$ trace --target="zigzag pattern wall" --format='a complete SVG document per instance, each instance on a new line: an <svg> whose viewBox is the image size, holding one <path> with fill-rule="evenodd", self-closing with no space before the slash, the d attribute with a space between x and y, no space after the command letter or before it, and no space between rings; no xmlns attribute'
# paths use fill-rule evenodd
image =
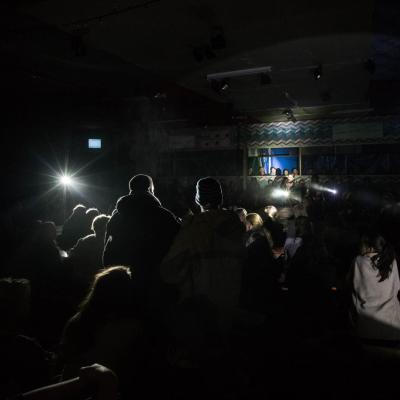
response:
<svg viewBox="0 0 400 400"><path fill-rule="evenodd" d="M400 117L394 116L387 117L371 117L306 121L270 123L243 125L240 128L242 142L247 144L248 147L289 146L335 145L340 144L375 143L391 143L400 142ZM363 137L362 132L362 127L364 123L367 130L367 124L373 123L380 127L379 135L372 138L370 134ZM349 132L344 136L335 135L335 129L339 126L347 126ZM357 127L357 132L351 133L351 129Z"/></svg>

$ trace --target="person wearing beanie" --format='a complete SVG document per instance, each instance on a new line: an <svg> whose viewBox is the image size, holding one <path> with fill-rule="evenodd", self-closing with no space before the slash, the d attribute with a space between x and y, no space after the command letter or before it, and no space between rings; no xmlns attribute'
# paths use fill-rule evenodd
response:
<svg viewBox="0 0 400 400"><path fill-rule="evenodd" d="M129 182L129 194L120 198L117 202L115 209L107 226L103 259L103 266L125 265L131 268L135 276L135 283L139 296L147 297L149 287L152 281L159 275L158 271L159 265L172 243L180 227L178 220L171 212L162 206L160 201L154 194L154 184L152 179L149 175L137 174Z"/></svg>
<svg viewBox="0 0 400 400"><path fill-rule="evenodd" d="M223 198L220 182L210 177L206 177L199 180L196 185L196 195L195 200L197 204L201 207L202 211L212 209L217 209L222 206Z"/></svg>
<svg viewBox="0 0 400 400"><path fill-rule="evenodd" d="M161 266L161 276L166 283L176 285L180 296L180 304L186 309L192 307L193 318L198 317L197 324L186 319L188 315L186 311L181 314L181 319L177 317L179 328L171 329L177 333L177 342L184 343L184 347L189 345L185 341L189 337L195 338L205 336L203 321L204 315L211 319L216 333L223 336L229 332L232 325L234 313L239 304L241 285L242 267L246 253L243 242L244 226L234 211L222 209L223 196L220 183L212 177L202 178L197 182L195 201L200 207L201 213L190 216L185 219L182 226ZM183 338L178 336L188 329L192 331ZM208 350L200 350L196 355L202 357ZM200 349L196 344L192 348ZM184 351L190 353L190 348Z"/></svg>

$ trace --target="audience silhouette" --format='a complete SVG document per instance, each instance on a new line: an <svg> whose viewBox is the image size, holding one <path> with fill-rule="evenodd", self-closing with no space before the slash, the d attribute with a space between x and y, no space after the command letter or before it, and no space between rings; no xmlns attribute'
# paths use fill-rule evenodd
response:
<svg viewBox="0 0 400 400"><path fill-rule="evenodd" d="M1 219L8 240L0 280L0 308L2 319L0 327L0 357L3 366L0 384L0 398L79 398L128 399L144 395L148 397L245 399L266 397L284 399L305 396L313 398L336 397L387 398L395 389L400 339L400 281L398 267L400 244L398 230L400 211L397 195L384 189L340 187L335 195L323 190L323 183L315 175L309 187L304 179L280 176L277 169L277 177L264 187L254 180L245 192L211 177L200 178L192 187L185 187L176 179L170 187L160 185L160 195L179 216L166 209L155 195L153 178L139 173L129 180L129 193L118 199L111 216L78 204L60 228L52 222L24 218L21 207L15 208L18 215ZM274 196L286 178L284 202ZM360 384L373 370L374 380Z"/></svg>

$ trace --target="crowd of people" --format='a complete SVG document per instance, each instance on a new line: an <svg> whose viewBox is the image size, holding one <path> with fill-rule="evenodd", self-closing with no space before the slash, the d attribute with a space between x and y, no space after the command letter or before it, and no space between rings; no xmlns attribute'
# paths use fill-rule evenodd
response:
<svg viewBox="0 0 400 400"><path fill-rule="evenodd" d="M2 230L9 236L0 278L0 306L2 318L0 352L3 368L0 384L0 398L54 399L67 398L129 399L140 396L162 396L170 399L216 397L227 399L266 397L283 399L295 396L316 398L375 398L395 391L394 378L397 373L400 338L400 281L397 260L400 253L400 243L397 227L400 221L400 208L395 195L363 188L345 194L324 188L314 176L310 185L287 172L263 189L250 181L248 189L252 196L234 198L233 193L225 192L216 178L200 178L195 185L193 202L179 207L178 215L164 207L151 177L140 174L129 180L129 192L118 200L110 216L95 208L77 204L60 231L52 221L16 221Z"/></svg>

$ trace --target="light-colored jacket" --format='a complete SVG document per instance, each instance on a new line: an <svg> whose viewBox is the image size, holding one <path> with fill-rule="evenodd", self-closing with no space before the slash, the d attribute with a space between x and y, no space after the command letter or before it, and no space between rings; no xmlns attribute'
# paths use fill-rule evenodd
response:
<svg viewBox="0 0 400 400"><path fill-rule="evenodd" d="M400 289L400 285L399 274L396 260L393 261L391 271L387 279L380 283L380 275L378 269L373 265L372 257L377 253L370 253L363 256L358 256L354 262L352 280L353 285L352 300L353 305L352 314L352 320L356 329L358 336L369 339L392 340L400 340L400 303L398 299L398 293Z"/></svg>
<svg viewBox="0 0 400 400"><path fill-rule="evenodd" d="M241 288L242 268L246 252L243 243L244 226L233 212L222 210L211 210L206 212L188 217L184 222L175 240L163 262L160 269L161 275L165 282L178 285L181 300L199 297L203 297L215 305L221 318L220 323L227 328L229 317L238 305Z"/></svg>

